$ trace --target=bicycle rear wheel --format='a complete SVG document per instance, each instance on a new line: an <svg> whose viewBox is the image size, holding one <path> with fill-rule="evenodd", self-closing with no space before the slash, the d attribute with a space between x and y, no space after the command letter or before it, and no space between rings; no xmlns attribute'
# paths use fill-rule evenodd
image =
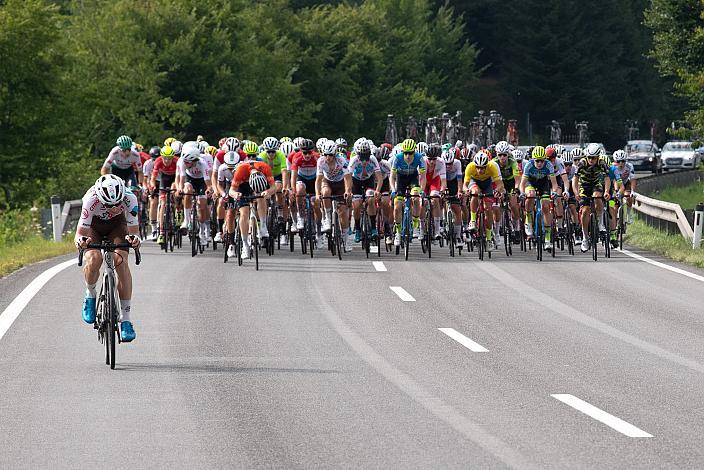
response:
<svg viewBox="0 0 704 470"><path fill-rule="evenodd" d="M403 234L404 254L406 262L408 260L411 240L411 224L410 217L406 217L403 226Z"/></svg>
<svg viewBox="0 0 704 470"><path fill-rule="evenodd" d="M334 232L333 233L335 250L337 251L338 260L342 260L342 238L341 227L339 217L339 215L336 210L333 215L333 228Z"/></svg>

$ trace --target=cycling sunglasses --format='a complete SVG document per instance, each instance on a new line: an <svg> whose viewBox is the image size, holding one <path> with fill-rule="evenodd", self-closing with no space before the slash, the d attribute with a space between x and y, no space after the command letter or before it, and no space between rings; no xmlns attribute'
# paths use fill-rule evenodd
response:
<svg viewBox="0 0 704 470"><path fill-rule="evenodd" d="M307 155L311 153L311 152L307 150L303 150L302 153L303 155Z"/></svg>
<svg viewBox="0 0 704 470"><path fill-rule="evenodd" d="M481 170L486 169L486 166L476 166L477 171L478 170Z"/></svg>
<svg viewBox="0 0 704 470"><path fill-rule="evenodd" d="M405 156L406 155L413 155L416 153L413 151L409 152L403 152Z"/></svg>

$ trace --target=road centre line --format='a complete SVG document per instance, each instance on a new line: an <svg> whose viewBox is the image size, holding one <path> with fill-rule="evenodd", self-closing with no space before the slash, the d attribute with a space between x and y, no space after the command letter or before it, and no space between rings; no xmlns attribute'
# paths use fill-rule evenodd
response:
<svg viewBox="0 0 704 470"><path fill-rule="evenodd" d="M685 276L699 281L704 282L704 276L698 275L682 269L660 262L653 260L643 256L637 254L625 249L624 249L618 251L625 254L633 258L647 263L656 266Z"/></svg>
<svg viewBox="0 0 704 470"><path fill-rule="evenodd" d="M406 290L399 286L390 286L390 288L393 292L397 294L399 298L403 301L409 302L413 302L417 300L406 291Z"/></svg>
<svg viewBox="0 0 704 470"><path fill-rule="evenodd" d="M488 352L488 349L485 348L452 328L437 328L442 332L451 338L467 348L474 352Z"/></svg>
<svg viewBox="0 0 704 470"><path fill-rule="evenodd" d="M374 261L373 264L374 268L379 272L385 272L388 270L387 269L382 261Z"/></svg>
<svg viewBox="0 0 704 470"><path fill-rule="evenodd" d="M18 294L15 298L3 311L0 315L0 341L23 310L36 294L40 291L42 287L58 273L72 265L75 265L76 261L73 259L59 264L48 269L43 272L38 276Z"/></svg>
<svg viewBox="0 0 704 470"><path fill-rule="evenodd" d="M592 405L570 394L551 394L552 397L583 413L621 433L629 437L654 437L652 435Z"/></svg>

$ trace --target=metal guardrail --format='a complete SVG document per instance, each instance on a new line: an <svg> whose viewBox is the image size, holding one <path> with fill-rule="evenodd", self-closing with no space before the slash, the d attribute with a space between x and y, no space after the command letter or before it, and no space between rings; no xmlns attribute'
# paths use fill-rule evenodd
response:
<svg viewBox="0 0 704 470"><path fill-rule="evenodd" d="M636 196L635 210L644 216L646 223L657 228L673 233L679 232L687 241L692 241L694 237L694 232L684 212L679 204L662 201L634 192Z"/></svg>

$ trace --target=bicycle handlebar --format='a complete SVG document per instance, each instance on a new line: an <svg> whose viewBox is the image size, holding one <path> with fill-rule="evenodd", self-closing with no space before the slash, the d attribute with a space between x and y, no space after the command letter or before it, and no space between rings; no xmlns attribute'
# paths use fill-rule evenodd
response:
<svg viewBox="0 0 704 470"><path fill-rule="evenodd" d="M139 265L141 262L141 254L139 248L135 248L129 243L123 243L115 244L111 242L104 242L100 243L89 243L85 249L79 248L78 266L82 266L83 257L85 250L90 249L99 249L105 251L113 252L119 249L133 249L135 252L135 257L136 265Z"/></svg>

